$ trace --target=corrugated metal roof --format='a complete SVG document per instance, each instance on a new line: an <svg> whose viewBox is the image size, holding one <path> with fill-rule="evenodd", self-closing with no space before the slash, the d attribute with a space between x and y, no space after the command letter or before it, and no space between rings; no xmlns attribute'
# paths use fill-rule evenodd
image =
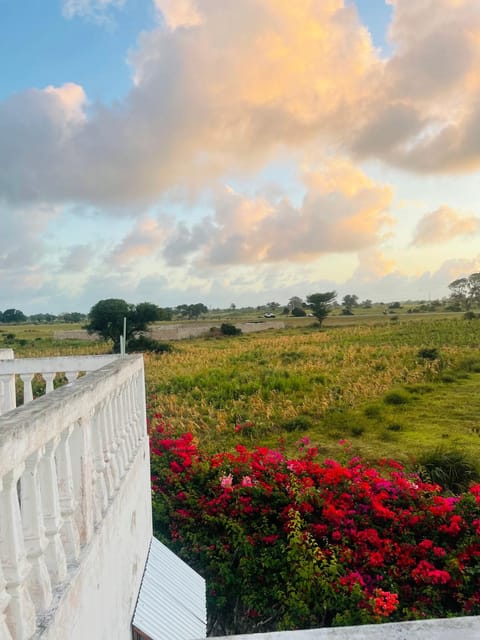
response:
<svg viewBox="0 0 480 640"><path fill-rule="evenodd" d="M206 637L206 596L204 579L166 547L156 539L152 538L149 553L132 623L135 628L154 640L189 640Z"/></svg>

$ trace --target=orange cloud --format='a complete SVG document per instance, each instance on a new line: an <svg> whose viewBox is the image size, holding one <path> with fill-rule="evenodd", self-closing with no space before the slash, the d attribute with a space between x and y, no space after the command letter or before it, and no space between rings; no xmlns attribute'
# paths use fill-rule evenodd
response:
<svg viewBox="0 0 480 640"><path fill-rule="evenodd" d="M334 162L316 173L312 171L305 175L306 192L301 206L296 206L285 196L272 201L264 197L248 198L227 188L217 196L214 217L192 227L180 225L168 240L164 253L167 259L181 260L192 259L199 265L212 265L270 263L290 261L299 262L309 261L327 253L342 252L357 252L376 244L381 240L384 227L393 224L388 212L394 194L390 187L376 183L346 162Z"/></svg>
<svg viewBox="0 0 480 640"><path fill-rule="evenodd" d="M444 243L459 237L480 233L480 217L462 213L444 205L429 214L424 215L417 225L412 243L418 245L422 245Z"/></svg>

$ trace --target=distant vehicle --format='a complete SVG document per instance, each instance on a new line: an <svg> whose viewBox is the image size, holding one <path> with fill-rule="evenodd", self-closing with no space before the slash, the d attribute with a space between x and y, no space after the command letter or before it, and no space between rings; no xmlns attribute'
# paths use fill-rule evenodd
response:
<svg viewBox="0 0 480 640"><path fill-rule="evenodd" d="M271 313L265 313L264 316L266 318L274 318L276 317L275 314Z"/></svg>

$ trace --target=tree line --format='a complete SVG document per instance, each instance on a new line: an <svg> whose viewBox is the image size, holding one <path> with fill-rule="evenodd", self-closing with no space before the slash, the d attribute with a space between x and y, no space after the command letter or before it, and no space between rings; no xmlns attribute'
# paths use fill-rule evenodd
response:
<svg viewBox="0 0 480 640"><path fill-rule="evenodd" d="M7 324L34 323L33 324L65 323L77 323L85 321L88 318L86 314L78 312L73 312L63 313L56 315L49 313L42 313L27 315L22 311L14 308L4 310L3 313L0 309L0 323Z"/></svg>

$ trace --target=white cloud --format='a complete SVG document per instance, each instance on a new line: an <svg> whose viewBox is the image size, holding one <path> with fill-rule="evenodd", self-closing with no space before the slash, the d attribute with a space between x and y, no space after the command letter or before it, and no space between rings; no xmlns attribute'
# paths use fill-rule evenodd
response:
<svg viewBox="0 0 480 640"><path fill-rule="evenodd" d="M162 15L166 23L170 29L174 30L180 27L191 27L201 24L202 19L196 0L153 0L157 9Z"/></svg>
<svg viewBox="0 0 480 640"><path fill-rule="evenodd" d="M63 0L62 5L62 12L65 17L70 19L78 16L79 17L91 19L99 23L109 24L111 19L109 11L112 9L116 9L120 8L124 5L126 0Z"/></svg>

